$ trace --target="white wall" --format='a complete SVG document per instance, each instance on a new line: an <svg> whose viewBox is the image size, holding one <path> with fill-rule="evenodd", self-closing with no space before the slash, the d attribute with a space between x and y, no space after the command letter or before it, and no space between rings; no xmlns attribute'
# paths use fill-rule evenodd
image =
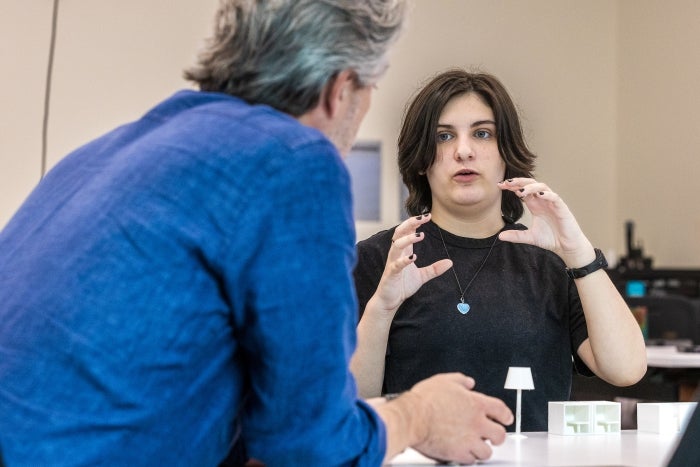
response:
<svg viewBox="0 0 700 467"><path fill-rule="evenodd" d="M700 263L700 245L693 237L700 227L700 210L695 202L694 182L700 163L694 152L700 141L697 86L700 76L700 55L694 50L700 39L700 3L692 0L489 0L414 0L410 25L393 53L392 66L377 92L359 137L383 142L382 181L383 185L382 222L358 224L359 238L399 222L399 184L394 149L404 105L420 84L434 74L452 66L477 66L502 78L520 108L528 141L539 157L536 175L564 197L593 243L605 250L623 251L624 220L634 219L646 250L662 267L697 267ZM217 0L61 0L50 117L48 158L50 166L70 150L114 126L137 117L161 99L187 84L180 76L208 34ZM40 177L41 125L52 3L47 0L0 0L0 195L0 226L4 225Z"/></svg>

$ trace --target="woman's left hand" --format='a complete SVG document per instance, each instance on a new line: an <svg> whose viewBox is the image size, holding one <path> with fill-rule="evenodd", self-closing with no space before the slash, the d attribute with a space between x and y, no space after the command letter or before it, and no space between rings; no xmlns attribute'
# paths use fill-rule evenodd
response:
<svg viewBox="0 0 700 467"><path fill-rule="evenodd" d="M579 345L577 352L586 365L599 377L609 383L620 386L628 386L639 381L647 369L644 339L639 327L627 305L608 275L600 271L575 280L586 321L588 338ZM508 230L500 233L499 238L504 241L530 244L553 251L560 257L569 268L579 268L592 262L595 258L595 251L564 201L546 185L530 178L513 178L497 184L501 189L511 191L520 197L532 214L531 227L527 230Z"/></svg>
<svg viewBox="0 0 700 467"><path fill-rule="evenodd" d="M524 203L532 215L532 224L528 230L508 230L501 233L499 238L504 241L531 244L552 251L558 255L569 265L580 266L589 262L593 253L593 247L582 231L574 216L564 201L545 184L530 178L513 178L501 182L497 185L503 190L513 191Z"/></svg>

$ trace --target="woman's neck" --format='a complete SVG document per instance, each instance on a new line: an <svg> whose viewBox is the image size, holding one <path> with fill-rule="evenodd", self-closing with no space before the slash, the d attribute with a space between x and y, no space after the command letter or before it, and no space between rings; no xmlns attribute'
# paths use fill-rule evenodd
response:
<svg viewBox="0 0 700 467"><path fill-rule="evenodd" d="M496 216L492 213L482 213L476 216L458 216L444 211L438 210L437 212L431 211L432 221L442 229L458 236L472 238L487 238L496 234L504 227L505 223L499 211Z"/></svg>

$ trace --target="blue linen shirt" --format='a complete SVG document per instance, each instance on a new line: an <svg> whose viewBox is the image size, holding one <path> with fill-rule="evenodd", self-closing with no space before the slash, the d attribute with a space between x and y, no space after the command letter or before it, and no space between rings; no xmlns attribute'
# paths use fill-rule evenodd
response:
<svg viewBox="0 0 700 467"><path fill-rule="evenodd" d="M0 446L7 465L217 465L236 442L244 442L248 454L271 465L379 465L385 453L385 430L376 413L358 398L348 363L355 346L356 302L351 273L356 258L349 175L334 146L319 132L267 106L252 106L225 94L181 90L137 121L123 126L74 151L48 173L0 234Z"/></svg>

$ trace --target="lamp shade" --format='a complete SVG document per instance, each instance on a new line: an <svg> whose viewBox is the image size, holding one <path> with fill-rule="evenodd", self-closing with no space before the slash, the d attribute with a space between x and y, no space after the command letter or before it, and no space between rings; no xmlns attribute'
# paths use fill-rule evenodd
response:
<svg viewBox="0 0 700 467"><path fill-rule="evenodd" d="M534 385L530 367L509 367L507 376L504 387L506 389L513 389L534 390Z"/></svg>

